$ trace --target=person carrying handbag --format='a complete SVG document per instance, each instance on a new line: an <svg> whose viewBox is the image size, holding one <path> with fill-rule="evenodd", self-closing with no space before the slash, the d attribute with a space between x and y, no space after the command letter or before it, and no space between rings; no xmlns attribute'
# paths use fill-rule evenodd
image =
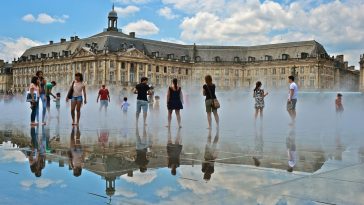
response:
<svg viewBox="0 0 364 205"><path fill-rule="evenodd" d="M211 114L212 112L214 115L215 120L217 128L219 127L219 116L217 110L219 107L220 109L220 104L218 100L217 99L215 92L216 88L215 84L212 83L212 79L211 75L207 75L206 77L205 75L205 85L203 85L203 94L206 98L205 99L205 104L207 116L208 124L208 129L210 129L212 128L211 123L212 119Z"/></svg>
<svg viewBox="0 0 364 205"><path fill-rule="evenodd" d="M39 88L40 81L38 77L37 76L33 76L31 80L31 83L29 87L29 93L27 96L27 101L30 102L31 106L31 125L34 126L39 124L35 122L36 117L39 104Z"/></svg>

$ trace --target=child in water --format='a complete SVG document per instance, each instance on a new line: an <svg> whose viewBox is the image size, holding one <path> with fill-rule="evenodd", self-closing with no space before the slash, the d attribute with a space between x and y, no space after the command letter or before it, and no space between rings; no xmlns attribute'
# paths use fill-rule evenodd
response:
<svg viewBox="0 0 364 205"><path fill-rule="evenodd" d="M124 97L124 100L121 106L121 110L122 109L124 114L126 114L128 110L128 108L130 105L127 101L127 97Z"/></svg>
<svg viewBox="0 0 364 205"><path fill-rule="evenodd" d="M344 110L344 108L342 102L342 95L343 94L339 93L338 92L337 97L335 101L336 111L337 114L341 114Z"/></svg>

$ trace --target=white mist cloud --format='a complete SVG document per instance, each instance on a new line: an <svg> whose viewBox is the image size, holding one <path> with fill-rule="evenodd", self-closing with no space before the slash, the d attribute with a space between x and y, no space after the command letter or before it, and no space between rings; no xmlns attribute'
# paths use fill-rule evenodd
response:
<svg viewBox="0 0 364 205"><path fill-rule="evenodd" d="M147 20L142 19L136 22L132 22L123 27L123 30L127 32L136 32L136 35L140 35L142 36L158 34L159 32L159 28L152 22L147 21Z"/></svg>
<svg viewBox="0 0 364 205"><path fill-rule="evenodd" d="M65 23L66 21L69 17L68 15L62 15L61 17L53 16L53 17L46 13L41 13L36 17L32 14L28 14L22 17L22 20L26 22L35 23L46 24L57 23L55 22L61 23Z"/></svg>

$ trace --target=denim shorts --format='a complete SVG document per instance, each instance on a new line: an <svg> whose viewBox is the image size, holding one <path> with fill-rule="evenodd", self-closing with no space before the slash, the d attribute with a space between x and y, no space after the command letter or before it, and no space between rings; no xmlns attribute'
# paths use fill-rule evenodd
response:
<svg viewBox="0 0 364 205"><path fill-rule="evenodd" d="M108 107L108 100L100 100L100 106L103 107Z"/></svg>
<svg viewBox="0 0 364 205"><path fill-rule="evenodd" d="M148 101L141 100L137 100L137 108L136 112L139 113L141 112L141 109L143 109L143 113L146 113L148 110Z"/></svg>
<svg viewBox="0 0 364 205"><path fill-rule="evenodd" d="M74 97L73 95L72 100L72 101L83 102L83 100L82 96L80 96Z"/></svg>

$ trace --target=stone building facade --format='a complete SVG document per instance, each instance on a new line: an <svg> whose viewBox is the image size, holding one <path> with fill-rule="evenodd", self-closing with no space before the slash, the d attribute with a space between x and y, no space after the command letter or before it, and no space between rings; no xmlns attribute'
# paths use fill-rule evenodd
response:
<svg viewBox="0 0 364 205"><path fill-rule="evenodd" d="M0 60L0 94L5 93L8 91L12 90L13 84L12 66L11 64L7 63L6 63L2 60Z"/></svg>
<svg viewBox="0 0 364 205"><path fill-rule="evenodd" d="M364 92L364 72L363 74L364 70L364 55L363 53L360 57L360 63L359 61L360 67L360 91L363 92Z"/></svg>
<svg viewBox="0 0 364 205"><path fill-rule="evenodd" d="M14 61L14 67L13 86L16 91L22 91L29 85L31 77L38 70L43 70L48 80L55 80L59 86L69 86L76 72L82 73L88 86L97 87L102 84L113 85L120 87L134 86L142 76L150 77L150 83L156 86L168 86L173 78L177 78L181 80L183 86L201 86L204 81L204 76L208 74L212 75L216 84L223 89L238 88L251 89L257 80L261 80L267 89L276 89L287 86L287 76L292 74L296 76L300 88L304 90L346 90L357 91L359 87L359 73L347 65L342 55L335 57L330 57L322 45L315 41L306 41L246 47L238 46L218 46L186 45L136 38L134 32L126 34L117 28L117 14L113 9L108 15L108 28L96 35L83 39L73 36L69 40L63 39L56 43L50 41L48 45L33 47L25 51L23 55Z"/></svg>

